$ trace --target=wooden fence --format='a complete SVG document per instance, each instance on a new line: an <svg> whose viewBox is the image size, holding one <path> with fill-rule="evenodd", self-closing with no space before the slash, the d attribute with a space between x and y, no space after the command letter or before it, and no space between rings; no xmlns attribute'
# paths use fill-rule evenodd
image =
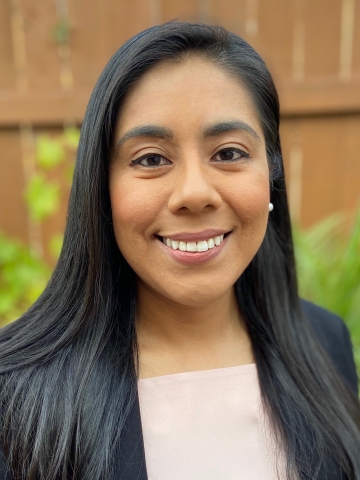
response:
<svg viewBox="0 0 360 480"><path fill-rule="evenodd" d="M175 19L220 24L247 39L265 59L274 77L280 94L282 121L281 132L292 216L306 226L335 211L353 211L359 202L360 180L360 0L0 0L0 229L19 239L44 245L53 233L63 229L65 220L67 192L63 194L63 204L59 213L39 227L30 219L23 200L24 185L36 168L34 160L34 142L39 132L60 132L66 124L80 124L92 89L101 71L110 57L125 40L148 26Z"/></svg>

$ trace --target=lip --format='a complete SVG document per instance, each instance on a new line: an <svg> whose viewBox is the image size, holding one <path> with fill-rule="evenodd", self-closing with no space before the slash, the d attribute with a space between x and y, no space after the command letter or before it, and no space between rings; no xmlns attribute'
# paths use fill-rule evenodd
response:
<svg viewBox="0 0 360 480"><path fill-rule="evenodd" d="M220 245L208 250L205 252L185 252L178 250L180 249L175 250L170 247L166 245L158 238L157 240L161 248L173 259L182 264L191 266L192 265L199 265L205 263L218 256L222 252L224 248L227 244L231 236L231 231L223 240ZM173 235L172 237L166 237L174 239ZM202 235L203 240L205 238ZM211 236L206 238L212 238ZM181 237L182 239L185 237Z"/></svg>
<svg viewBox="0 0 360 480"><path fill-rule="evenodd" d="M190 242L207 240L214 237L223 235L230 232L230 230L210 229L206 229L200 232L181 232L173 234L165 235L167 234L161 235L164 238L168 238L175 241L179 241Z"/></svg>

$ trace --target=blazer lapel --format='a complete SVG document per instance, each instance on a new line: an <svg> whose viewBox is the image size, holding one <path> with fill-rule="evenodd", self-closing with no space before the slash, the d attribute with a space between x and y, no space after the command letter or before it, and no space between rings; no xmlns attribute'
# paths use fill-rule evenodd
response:
<svg viewBox="0 0 360 480"><path fill-rule="evenodd" d="M143 439L139 401L138 395L137 395L126 423L125 432L120 445L118 458L116 460L114 480L148 480L146 468L144 444Z"/></svg>

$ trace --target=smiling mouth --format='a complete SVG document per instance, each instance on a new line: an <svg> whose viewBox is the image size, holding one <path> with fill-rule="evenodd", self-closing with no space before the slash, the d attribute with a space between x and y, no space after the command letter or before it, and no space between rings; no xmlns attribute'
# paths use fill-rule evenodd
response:
<svg viewBox="0 0 360 480"><path fill-rule="evenodd" d="M183 252L198 253L205 252L220 246L226 237L232 233L228 232L222 235L209 238L205 240L197 241L192 241L188 242L179 240L171 240L170 238L158 236L158 239L168 247L174 250L179 250Z"/></svg>

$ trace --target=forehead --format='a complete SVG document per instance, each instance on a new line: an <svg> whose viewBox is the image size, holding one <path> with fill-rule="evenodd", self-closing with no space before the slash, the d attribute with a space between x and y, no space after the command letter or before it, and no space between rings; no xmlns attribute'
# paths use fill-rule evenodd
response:
<svg viewBox="0 0 360 480"><path fill-rule="evenodd" d="M190 55L174 61L168 60L159 63L143 75L127 94L122 104L118 117L117 132L120 133L139 124L156 123L167 125L171 123L173 127L188 124L189 128L197 125L202 126L231 118L249 123L261 136L261 128L255 105L248 91L239 78L214 62L197 55Z"/></svg>

